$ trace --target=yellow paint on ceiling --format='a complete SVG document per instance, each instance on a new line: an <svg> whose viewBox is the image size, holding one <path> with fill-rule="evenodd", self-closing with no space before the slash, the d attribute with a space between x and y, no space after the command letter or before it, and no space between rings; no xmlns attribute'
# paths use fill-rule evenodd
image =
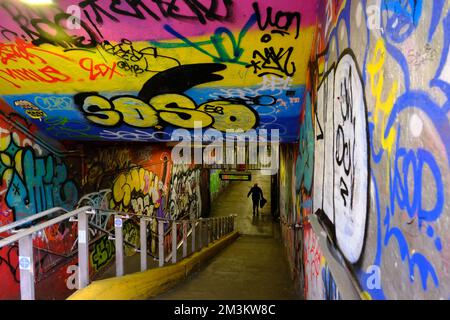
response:
<svg viewBox="0 0 450 320"><path fill-rule="evenodd" d="M154 49L149 42L132 43L133 48L138 52L144 49L148 61L128 56L128 61L110 53L118 50L115 43L99 46L91 51L81 50L65 51L61 48L50 45L44 45L36 47L27 43L15 44L3 44L0 71L0 95L40 93L72 93L90 91L108 92L121 91L139 91L144 83L152 76L164 70L179 65L216 62L209 56L192 47L176 48L157 48L157 56L153 55ZM295 48L285 66L290 72L294 61L296 70L291 85L302 85L306 83L307 66L314 31L314 27L303 28L298 39L294 40L290 37L284 37L280 35L273 35L270 43L262 43L261 38L263 33L259 31L252 31L247 34L241 44L244 51L239 61L247 64L253 59L254 51L258 50L263 55L266 48L273 47L276 55L283 49L281 55L290 47ZM262 78L253 72L253 67L247 68L243 64L226 63L227 69L218 73L224 77L222 81L206 84L198 87L248 87L261 84ZM200 46L212 54L218 55L212 44ZM146 68L156 72L144 72L137 74L128 68ZM224 47L231 57L233 51L231 43L224 41ZM190 39L193 43L211 40L208 36ZM280 60L283 67L288 53ZM180 43L180 40L166 42Z"/></svg>

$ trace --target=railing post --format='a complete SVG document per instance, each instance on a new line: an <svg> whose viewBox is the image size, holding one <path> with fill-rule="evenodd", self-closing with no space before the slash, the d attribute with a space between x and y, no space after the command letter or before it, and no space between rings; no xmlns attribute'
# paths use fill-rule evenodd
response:
<svg viewBox="0 0 450 320"><path fill-rule="evenodd" d="M223 236L224 232L224 221L223 217L220 217L219 224L220 222L220 230L219 237L220 235L219 239L220 238Z"/></svg>
<svg viewBox="0 0 450 320"><path fill-rule="evenodd" d="M209 217L206 221L206 241L205 246L208 246L210 241L210 228L209 223L210 225L210 221Z"/></svg>
<svg viewBox="0 0 450 320"><path fill-rule="evenodd" d="M146 218L140 218L140 258L141 270L142 272L147 270L147 222ZM150 222L151 224L151 219Z"/></svg>
<svg viewBox="0 0 450 320"><path fill-rule="evenodd" d="M194 219L191 223L192 223L192 225L191 230L192 228L191 237L191 250L193 254L196 250L196 223Z"/></svg>
<svg viewBox="0 0 450 320"><path fill-rule="evenodd" d="M203 228L204 220L201 218L200 217L199 224L199 249L201 250L203 247L203 242L204 232ZM195 247L195 244L194 245Z"/></svg>
<svg viewBox="0 0 450 320"><path fill-rule="evenodd" d="M218 218L215 218L214 221L215 230L214 235L214 240L215 242L218 238L218 230L219 232L218 228L219 230Z"/></svg>
<svg viewBox="0 0 450 320"><path fill-rule="evenodd" d="M213 225L214 221L215 220L211 219L209 220L208 231L209 229L208 245L208 247L213 240L214 224Z"/></svg>
<svg viewBox="0 0 450 320"><path fill-rule="evenodd" d="M217 220L218 226L217 239L220 239L221 235L221 217L219 217L217 218L218 222Z"/></svg>
<svg viewBox="0 0 450 320"><path fill-rule="evenodd" d="M115 251L116 257L116 276L118 277L123 276L124 272L123 241L123 221L121 217L116 215L114 220L115 228Z"/></svg>
<svg viewBox="0 0 450 320"><path fill-rule="evenodd" d="M184 259L187 255L187 232L188 228L187 227L187 220L184 220L182 225L183 227L183 257Z"/></svg>
<svg viewBox="0 0 450 320"><path fill-rule="evenodd" d="M216 235L217 233L216 238L217 240L220 239L221 227L221 219L219 216L217 219L217 231Z"/></svg>
<svg viewBox="0 0 450 320"><path fill-rule="evenodd" d="M32 234L25 236L18 241L19 245L19 260L20 278L20 282L21 300L35 300L34 271L34 262L33 251Z"/></svg>
<svg viewBox="0 0 450 320"><path fill-rule="evenodd" d="M158 247L159 267L163 267L164 263L164 221L158 221Z"/></svg>
<svg viewBox="0 0 450 320"><path fill-rule="evenodd" d="M215 220L216 230L215 236L215 240L219 239L220 226L219 221L220 218L216 218Z"/></svg>
<svg viewBox="0 0 450 320"><path fill-rule="evenodd" d="M172 223L172 235L171 233L172 239L172 262L174 265L177 261L177 223L178 222L174 221Z"/></svg>
<svg viewBox="0 0 450 320"><path fill-rule="evenodd" d="M229 232L229 217L225 217L225 223L224 221L225 227L225 234L228 234Z"/></svg>
<svg viewBox="0 0 450 320"><path fill-rule="evenodd" d="M77 217L78 221L78 289L81 289L85 287L89 284L89 233L88 224L89 220L87 212L80 212Z"/></svg>

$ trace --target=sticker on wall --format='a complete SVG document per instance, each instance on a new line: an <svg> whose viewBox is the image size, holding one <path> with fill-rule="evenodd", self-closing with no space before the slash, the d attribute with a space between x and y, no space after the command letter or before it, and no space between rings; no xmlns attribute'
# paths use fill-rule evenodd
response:
<svg viewBox="0 0 450 320"><path fill-rule="evenodd" d="M25 112L29 117L33 119L37 119L41 121L46 116L45 112L31 102L26 100L17 100L14 102L14 106L23 108Z"/></svg>

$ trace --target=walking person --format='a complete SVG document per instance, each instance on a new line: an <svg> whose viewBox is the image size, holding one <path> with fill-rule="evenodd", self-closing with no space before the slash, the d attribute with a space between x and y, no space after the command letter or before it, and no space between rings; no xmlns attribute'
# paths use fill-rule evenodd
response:
<svg viewBox="0 0 450 320"><path fill-rule="evenodd" d="M258 215L259 215L259 208L260 200L263 199L264 199L262 190L259 186L258 188L258 184L255 184L250 190L247 196L248 198L251 194L252 195L253 209L253 216Z"/></svg>

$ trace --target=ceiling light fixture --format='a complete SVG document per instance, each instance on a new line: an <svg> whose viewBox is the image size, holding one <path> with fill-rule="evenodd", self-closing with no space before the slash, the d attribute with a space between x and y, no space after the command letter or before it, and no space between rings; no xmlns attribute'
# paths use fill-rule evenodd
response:
<svg viewBox="0 0 450 320"><path fill-rule="evenodd" d="M53 0L19 0L23 3L30 5L49 5L54 3Z"/></svg>

